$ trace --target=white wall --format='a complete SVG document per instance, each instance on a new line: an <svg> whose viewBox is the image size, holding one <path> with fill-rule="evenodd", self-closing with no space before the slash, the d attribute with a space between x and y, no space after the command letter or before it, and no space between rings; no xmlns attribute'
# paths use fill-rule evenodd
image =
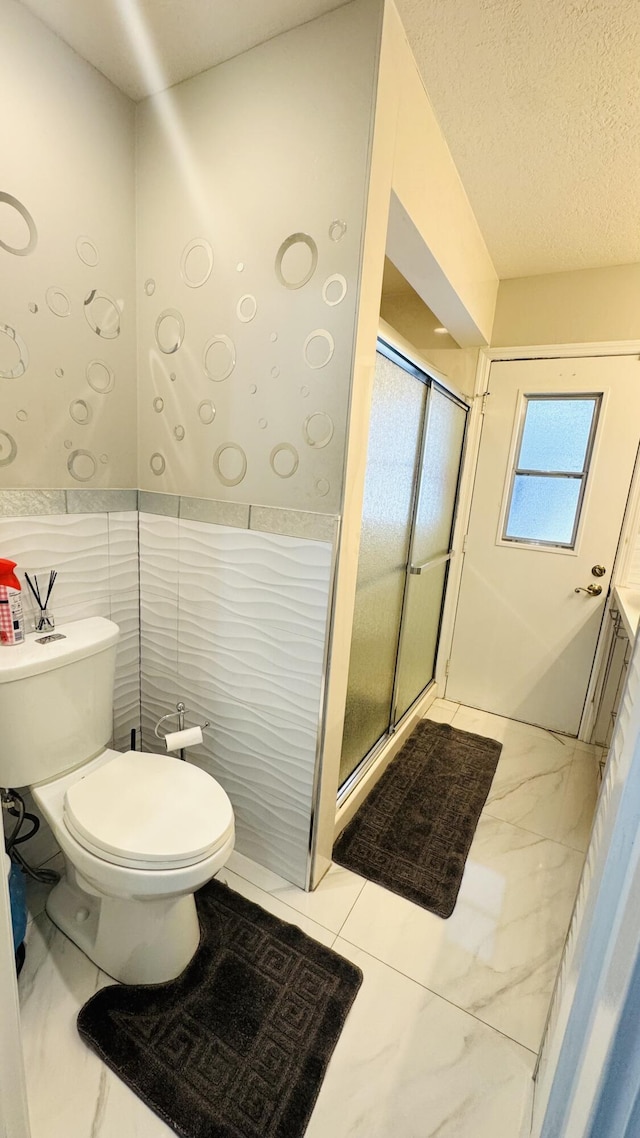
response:
<svg viewBox="0 0 640 1138"><path fill-rule="evenodd" d="M605 268L583 270L504 280L499 285L491 343L495 346L601 342L640 339L640 264L629 264Z"/></svg>
<svg viewBox="0 0 640 1138"><path fill-rule="evenodd" d="M397 120L394 144L392 189L389 218L388 251L392 261L463 347L489 343L495 307L498 279L460 178L432 108L397 12L391 0L387 0L387 35L394 58L395 97L398 101Z"/></svg>
<svg viewBox="0 0 640 1138"><path fill-rule="evenodd" d="M475 388L479 348L460 348L450 335L434 334L433 327L441 323L414 291L410 290L387 294L383 293L380 311L382 319L411 344L417 353L451 383L459 391L467 395L473 395Z"/></svg>
<svg viewBox="0 0 640 1138"><path fill-rule="evenodd" d="M33 219L35 243L28 255L15 255L0 246L0 373L22 371L13 378L0 378L0 487L136 486L135 442L136 428L134 266L134 105L14 0L5 0L2 10L2 66L0 70L0 152L3 157L2 192L19 201ZM0 241L20 250L28 246L29 230L18 209L0 199ZM86 303L94 289L98 295Z"/></svg>
<svg viewBox="0 0 640 1138"><path fill-rule="evenodd" d="M146 489L330 513L340 511L355 318L379 35L378 2L357 0L142 103L138 109L138 261L140 413L140 485ZM163 336L172 318L156 323L170 309L184 321L184 339L174 353ZM283 278L302 287L286 287L277 271L277 253L288 240L294 244L283 260ZM202 243L192 262L184 269L185 251L193 240ZM226 337L206 352L211 339Z"/></svg>

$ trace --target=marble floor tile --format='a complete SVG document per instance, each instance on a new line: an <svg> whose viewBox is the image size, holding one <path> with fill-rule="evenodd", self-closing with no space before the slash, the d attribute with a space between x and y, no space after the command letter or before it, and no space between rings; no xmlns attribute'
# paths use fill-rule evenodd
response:
<svg viewBox="0 0 640 1138"><path fill-rule="evenodd" d="M80 1008L97 989L112 982L66 937L55 928L43 911L28 924L26 961L19 982L22 1030L33 1138L167 1138L174 1133L105 1066L81 1040L76 1029L76 1017ZM335 941L335 934L248 881L225 869L217 876L230 886L282 919L294 924L329 947ZM46 895L38 891L34 893L34 907L44 901Z"/></svg>
<svg viewBox="0 0 640 1138"><path fill-rule="evenodd" d="M532 1050L538 1049L584 858L578 852L488 816L482 816L470 852L456 908L447 921L368 881L341 931L340 937L354 944Z"/></svg>
<svg viewBox="0 0 640 1138"><path fill-rule="evenodd" d="M581 869L597 793L597 750L546 731L438 699L427 716L502 741L503 749L496 776L470 852L458 904L447 922L343 868L334 865L313 895L296 888L275 873L236 853L218 876L232 888L358 964L366 976L336 1048L305 1138L518 1138L530 1098L532 1070ZM80 1040L74 1023L79 1008L99 986L110 982L77 948L52 926L44 912L47 888L29 882L27 956L19 986L33 1138L169 1138L173 1132L121 1083Z"/></svg>
<svg viewBox="0 0 640 1138"><path fill-rule="evenodd" d="M27 1087L33 1138L73 1138L91 1134L98 1096L102 1066L81 1040L76 1029L76 1016L80 1007L100 986L100 971L41 913L29 924L26 942L26 961L19 980L20 1007Z"/></svg>
<svg viewBox="0 0 640 1138"><path fill-rule="evenodd" d="M295 925L310 936L328 947L333 945L336 934L280 900L275 896L234 873L225 866L216 876L216 879L226 884L232 889L269 912L290 924Z"/></svg>
<svg viewBox="0 0 640 1138"><path fill-rule="evenodd" d="M116 1076L101 1064L98 1098L96 1103L93 1127L90 1133L90 1138L175 1138L175 1131L164 1122ZM77 1138L75 1134L68 1138Z"/></svg>
<svg viewBox="0 0 640 1138"><path fill-rule="evenodd" d="M529 727L521 731L513 731L507 736L485 808L485 813L585 852L589 840L599 786L598 763L591 749L575 745L572 740L557 738Z"/></svg>
<svg viewBox="0 0 640 1138"><path fill-rule="evenodd" d="M576 750L565 789L565 799L559 807L557 840L577 850L586 852L590 838L600 785L599 768L594 758L580 750Z"/></svg>
<svg viewBox="0 0 640 1138"><path fill-rule="evenodd" d="M306 892L291 884L274 872L263 867L235 850L227 864L227 868L313 920L335 933L339 931L365 885L365 879L341 866L333 864L314 892Z"/></svg>
<svg viewBox="0 0 640 1138"><path fill-rule="evenodd" d="M504 744L515 742L523 736L536 740L542 745L548 743L568 748L573 751L576 742L572 737L560 735L535 726L462 705L460 705L455 717L454 727L496 739Z"/></svg>
<svg viewBox="0 0 640 1138"><path fill-rule="evenodd" d="M573 830L575 824L573 804L569 794L570 778L575 749L552 738L541 738L532 733L524 731L520 733L511 732L506 739L485 806L485 813L556 841L562 841L564 832Z"/></svg>
<svg viewBox="0 0 640 1138"><path fill-rule="evenodd" d="M514 721L464 705L459 705L455 716L456 720L455 726L460 729L493 738L503 743L506 733L512 730L514 726ZM518 728L523 725L517 724Z"/></svg>
<svg viewBox="0 0 640 1138"><path fill-rule="evenodd" d="M459 704L443 699L436 699L430 707L424 718L436 722L447 723L451 723L460 706Z"/></svg>
<svg viewBox="0 0 640 1138"><path fill-rule="evenodd" d="M585 754L593 756L596 761L601 757L603 749L601 745L587 743L581 740L575 740L575 749L583 751Z"/></svg>
<svg viewBox="0 0 640 1138"><path fill-rule="evenodd" d="M84 1044L76 1029L76 1014L94 992L112 982L67 938L55 928L43 912L29 924L26 961L19 982L20 1005L32 1138L169 1138L174 1133L104 1065L97 1055Z"/></svg>
<svg viewBox="0 0 640 1138"><path fill-rule="evenodd" d="M534 1055L339 937L334 948L361 968L365 977L335 1050L304 1138L471 1138L517 1138L528 1100Z"/></svg>

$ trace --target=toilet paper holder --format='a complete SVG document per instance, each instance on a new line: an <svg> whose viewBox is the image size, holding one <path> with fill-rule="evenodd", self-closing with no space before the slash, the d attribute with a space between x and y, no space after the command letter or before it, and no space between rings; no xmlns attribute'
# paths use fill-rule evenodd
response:
<svg viewBox="0 0 640 1138"><path fill-rule="evenodd" d="M180 701L176 704L176 710L162 716L155 725L154 732L155 736L164 741L166 735L161 733L159 729L162 723L173 718L178 718L178 731L185 731L185 716L186 708L184 703ZM203 723L198 725L202 730L210 725L208 720ZM179 751L181 759L184 759L184 748Z"/></svg>

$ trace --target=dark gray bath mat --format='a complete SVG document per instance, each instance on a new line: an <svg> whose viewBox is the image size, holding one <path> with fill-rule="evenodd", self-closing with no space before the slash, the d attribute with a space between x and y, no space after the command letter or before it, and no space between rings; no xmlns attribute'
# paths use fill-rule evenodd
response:
<svg viewBox="0 0 640 1138"><path fill-rule="evenodd" d="M502 747L497 741L456 729L449 725L422 720L416 728L337 841L332 854L336 862L406 898L444 918L450 917L455 906L468 854L482 809L486 800Z"/></svg>
<svg viewBox="0 0 640 1138"><path fill-rule="evenodd" d="M86 1042L148 1106L183 1138L299 1138L304 1134L328 1063L363 977L358 967L214 880L196 895L203 939L193 960L177 980L156 986L111 986L96 993L78 1014L78 1030Z"/></svg>

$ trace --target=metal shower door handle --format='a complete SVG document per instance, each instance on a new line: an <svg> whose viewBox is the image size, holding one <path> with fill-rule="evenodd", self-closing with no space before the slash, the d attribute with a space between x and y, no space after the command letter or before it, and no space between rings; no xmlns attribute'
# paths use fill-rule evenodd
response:
<svg viewBox="0 0 640 1138"><path fill-rule="evenodd" d="M451 551L428 560L423 563L418 565L410 564L409 571L411 575L420 575L427 570L445 562L451 559L453 555L453 549Z"/></svg>

